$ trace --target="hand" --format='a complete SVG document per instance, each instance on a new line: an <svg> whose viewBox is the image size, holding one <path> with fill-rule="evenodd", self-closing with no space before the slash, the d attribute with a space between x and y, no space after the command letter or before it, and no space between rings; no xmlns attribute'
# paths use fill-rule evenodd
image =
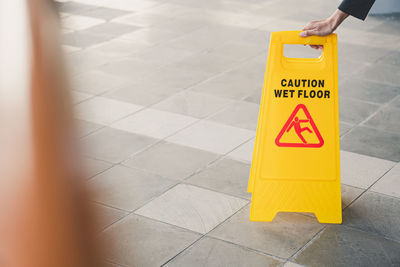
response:
<svg viewBox="0 0 400 267"><path fill-rule="evenodd" d="M301 37L306 37L314 35L323 36L324 36L328 35L332 33L334 29L333 28L332 22L328 19L317 21L313 21L311 22L303 28L301 33L300 34ZM310 47L315 49L318 50L323 50L323 46L321 45L310 45Z"/></svg>
<svg viewBox="0 0 400 267"><path fill-rule="evenodd" d="M301 37L306 37L314 35L323 36L330 35L333 31L333 26L330 20L329 19L326 19L318 21L313 21L311 22L303 28L301 33L300 34ZM323 50L323 45L310 45L310 47L315 49L318 50Z"/></svg>
<svg viewBox="0 0 400 267"><path fill-rule="evenodd" d="M328 18L323 20L315 21L310 22L307 26L303 28L301 33L300 34L301 37L306 37L314 35L323 36L329 35L329 34L333 33L336 29L348 16L349 15L339 10L336 10L332 16ZM324 49L322 45L310 45L310 47L311 47L318 50L320 49Z"/></svg>
<svg viewBox="0 0 400 267"><path fill-rule="evenodd" d="M311 22L303 28L301 33L300 34L301 37L306 37L314 35L323 36L325 36L331 34L334 30L334 26L330 18L318 21L313 21Z"/></svg>

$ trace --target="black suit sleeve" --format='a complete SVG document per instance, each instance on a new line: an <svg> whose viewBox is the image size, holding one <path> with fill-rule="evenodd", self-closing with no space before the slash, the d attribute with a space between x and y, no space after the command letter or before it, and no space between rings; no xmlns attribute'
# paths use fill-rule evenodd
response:
<svg viewBox="0 0 400 267"><path fill-rule="evenodd" d="M343 0L343 1L338 8L340 10L350 15L360 19L364 21L366 17L371 8L375 1L376 0Z"/></svg>

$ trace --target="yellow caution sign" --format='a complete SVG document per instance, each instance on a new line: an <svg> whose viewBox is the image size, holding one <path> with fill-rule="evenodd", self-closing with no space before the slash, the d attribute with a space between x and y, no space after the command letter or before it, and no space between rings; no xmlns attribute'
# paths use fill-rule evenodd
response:
<svg viewBox="0 0 400 267"><path fill-rule="evenodd" d="M325 37L314 36L303 38L299 36L300 31L286 31L271 33L268 59L260 111L255 145L248 188L252 195L250 221L272 221L277 212L313 212L321 223L341 223L342 219L341 204L339 144L338 88L337 57L337 37L335 33ZM318 58L288 58L283 55L283 44L308 44L323 45L322 55Z"/></svg>

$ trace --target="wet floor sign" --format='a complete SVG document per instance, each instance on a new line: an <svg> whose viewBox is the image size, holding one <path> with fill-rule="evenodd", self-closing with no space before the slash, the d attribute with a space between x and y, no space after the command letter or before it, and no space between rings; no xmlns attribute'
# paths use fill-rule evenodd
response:
<svg viewBox="0 0 400 267"><path fill-rule="evenodd" d="M268 59L260 111L255 145L248 188L252 195L250 221L272 221L277 212L313 212L321 223L341 223L341 201L339 151L338 79L337 66L337 37L334 33L326 37L313 36L305 38L299 37L299 31L287 31L271 33ZM318 44L324 47L322 54L319 58L288 58L283 55L283 44Z"/></svg>

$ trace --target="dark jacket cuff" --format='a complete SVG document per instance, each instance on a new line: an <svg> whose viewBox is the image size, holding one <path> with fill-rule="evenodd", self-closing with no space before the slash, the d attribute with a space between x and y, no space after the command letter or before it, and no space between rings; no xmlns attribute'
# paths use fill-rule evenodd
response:
<svg viewBox="0 0 400 267"><path fill-rule="evenodd" d="M373 4L374 4L375 0L345 0L339 5L338 9L345 13L362 20L365 20Z"/></svg>

